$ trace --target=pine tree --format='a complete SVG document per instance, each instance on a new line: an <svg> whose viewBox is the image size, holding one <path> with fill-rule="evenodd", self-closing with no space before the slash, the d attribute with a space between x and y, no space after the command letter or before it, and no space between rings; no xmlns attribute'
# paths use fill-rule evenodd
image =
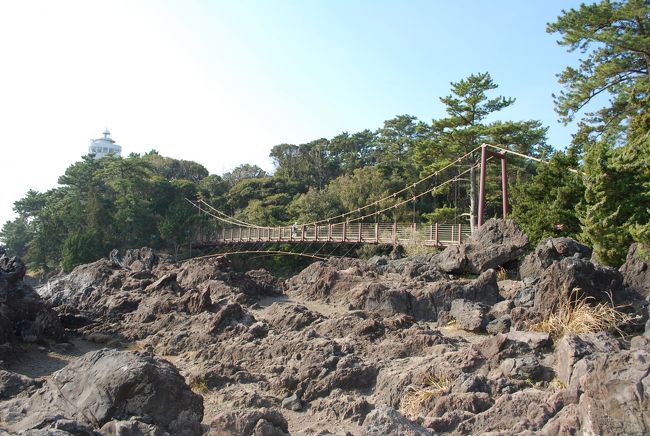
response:
<svg viewBox="0 0 650 436"><path fill-rule="evenodd" d="M516 99L499 96L490 99L487 94L499 87L487 72L472 75L451 85L452 94L439 99L445 106L448 117L433 121L427 138L418 142L415 155L416 162L423 173L429 174L452 162L460 156L473 150L483 143L499 144L530 155L538 155L546 153L549 149L545 142L547 129L543 127L539 121L503 121L486 122L487 117L512 105ZM476 223L478 210L478 187L476 170L473 166L470 172L469 210L473 228ZM480 150L475 150L465 164L475 165L480 162Z"/></svg>
<svg viewBox="0 0 650 436"><path fill-rule="evenodd" d="M642 239L647 234L644 229L650 219L650 161L647 143L633 143L621 148L608 148L602 143L598 143L591 147L585 157L586 190L580 217L582 228L582 239L593 247L595 255L599 261L611 266L618 266L623 263L629 246L634 240L634 234Z"/></svg>
<svg viewBox="0 0 650 436"><path fill-rule="evenodd" d="M584 114L573 143L579 145L596 139L611 144L623 144L628 138L628 127L636 117L647 115L648 99L650 91L650 3L646 0L629 0L619 2L604 0L594 4L582 4L579 8L566 11L555 22L548 25L547 32L561 34L559 44L568 47L569 52L578 50L585 55L578 68L568 67L558 76L564 89L555 99L557 112L566 124L587 108L597 106L601 102L606 102L602 108Z"/></svg>
<svg viewBox="0 0 650 436"><path fill-rule="evenodd" d="M566 152L558 152L554 154L548 165L540 164L535 175L528 181L514 184L511 197L512 215L532 241L536 243L544 237L557 236L577 237L580 233L580 222L577 215L576 207L583 198L584 188L581 174L574 172L578 165L578 155L575 149L571 148Z"/></svg>

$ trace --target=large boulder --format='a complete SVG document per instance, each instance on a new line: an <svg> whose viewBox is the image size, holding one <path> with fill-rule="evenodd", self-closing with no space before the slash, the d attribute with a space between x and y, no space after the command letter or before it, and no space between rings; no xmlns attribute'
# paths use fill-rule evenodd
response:
<svg viewBox="0 0 650 436"><path fill-rule="evenodd" d="M591 354L587 354L573 365L570 388L580 394L578 403L564 408L545 425L543 434L557 434L561 431L565 434L612 434L641 435L650 433L650 357L650 342L641 337L636 337L631 341L630 350L612 350L613 344L602 349L602 340L597 340L582 338L583 344L578 348L591 347L597 348Z"/></svg>
<svg viewBox="0 0 650 436"><path fill-rule="evenodd" d="M22 281L25 274L25 265L19 257L8 259L3 253L0 257L0 345L7 343L13 343L17 341L32 342L41 342L48 339L61 340L64 336L64 330L56 315L42 298L28 285ZM0 361L14 357L14 353L7 353L8 347L0 347Z"/></svg>
<svg viewBox="0 0 650 436"><path fill-rule="evenodd" d="M0 369L0 401L8 399L31 387L40 386L42 383L37 380L12 372Z"/></svg>
<svg viewBox="0 0 650 436"><path fill-rule="evenodd" d="M450 273L468 273L479 274L489 269L504 265L516 260L524 254L528 246L529 242L527 237L513 220L490 219L481 226L465 243L458 246L449 246L441 253L433 258L441 270Z"/></svg>
<svg viewBox="0 0 650 436"><path fill-rule="evenodd" d="M646 303L638 293L624 287L622 274L615 269L594 264L589 260L571 257L554 263L544 271L535 289L534 308L543 318L549 316L560 302L570 297L572 292L578 288L579 296L592 297L594 302L612 303L616 306L629 307L633 311L647 314Z"/></svg>
<svg viewBox="0 0 650 436"><path fill-rule="evenodd" d="M133 353L102 349L85 355L52 375L41 388L32 394L24 393L13 399L0 404L0 429L16 432L45 427L63 417L99 429L111 420L124 420L135 416L154 424L169 433L183 435L201 435L200 423L203 417L203 402L201 397L193 393L175 367L166 361L156 359L145 353Z"/></svg>
<svg viewBox="0 0 650 436"><path fill-rule="evenodd" d="M489 321L487 317L488 307L479 303L467 301L463 299L457 299L452 301L450 312L450 316L456 320L457 327L467 331L478 332L484 331L486 326Z"/></svg>
<svg viewBox="0 0 650 436"><path fill-rule="evenodd" d="M278 410L263 408L261 409L251 409L220 413L211 423L207 435L212 436L288 436L288 424L285 418Z"/></svg>
<svg viewBox="0 0 650 436"><path fill-rule="evenodd" d="M432 434L430 431L416 423L410 421L393 408L384 406L380 406L368 414L365 419L362 428L361 435L366 436L380 436L391 435L414 436L428 436Z"/></svg>
<svg viewBox="0 0 650 436"><path fill-rule="evenodd" d="M567 335L561 338L556 345L554 350L555 362L555 369L558 379L567 386L572 385L572 375L575 364L583 358L595 353L602 353L611 354L621 351L621 347L618 341L604 332L578 335ZM573 379L573 386L578 385L579 381Z"/></svg>
<svg viewBox="0 0 650 436"><path fill-rule="evenodd" d="M0 286L11 287L15 286L20 281L22 281L26 273L26 269L25 265L19 257L8 258L3 251L0 255Z"/></svg>
<svg viewBox="0 0 650 436"><path fill-rule="evenodd" d="M635 243L630 246L625 263L618 269L622 273L625 285L633 289L646 298L650 297L650 249L640 244Z"/></svg>
<svg viewBox="0 0 650 436"><path fill-rule="evenodd" d="M498 288L496 275L495 271L490 269L483 273L473 281L468 283L463 283L460 281L440 281L429 284L421 289L411 291L413 296L411 304L412 315L419 320L429 320L434 321L438 320L444 312L448 312L451 308L452 302L457 299L463 299L468 301L481 303L490 306L496 303L501 299Z"/></svg>
<svg viewBox="0 0 650 436"><path fill-rule="evenodd" d="M591 248L573 239L564 237L558 238L548 238L540 241L535 250L524 258L519 268L519 274L521 279L530 278L539 278L543 273L554 261L558 261L567 257L576 257L584 259L590 259L592 254Z"/></svg>

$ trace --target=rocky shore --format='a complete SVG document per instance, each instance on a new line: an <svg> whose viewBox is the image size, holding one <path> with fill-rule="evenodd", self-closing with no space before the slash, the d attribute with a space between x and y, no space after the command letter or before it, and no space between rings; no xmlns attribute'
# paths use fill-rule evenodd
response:
<svg viewBox="0 0 650 436"><path fill-rule="evenodd" d="M464 244L438 253L405 258L337 259L314 263L286 281L260 270L237 273L222 256L177 263L148 249L129 250L77 268L36 291L24 283L25 267L19 259L0 258L0 434L38 435L278 435L583 434L650 434L650 328L647 324L650 269L638 246L631 247L626 264L618 270L593 263L590 248L567 238L549 238L533 248L513 221L490 220ZM615 306L620 316L619 330L559 334L539 328L566 301L588 301L590 305ZM25 369L35 353L41 359L56 357L61 365L49 373L28 375ZM78 352L84 344L93 344L86 353Z"/></svg>

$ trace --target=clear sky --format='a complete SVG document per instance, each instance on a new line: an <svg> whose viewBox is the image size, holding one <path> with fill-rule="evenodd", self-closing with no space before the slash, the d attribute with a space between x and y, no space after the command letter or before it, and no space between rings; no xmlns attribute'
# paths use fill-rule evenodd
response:
<svg viewBox="0 0 650 436"><path fill-rule="evenodd" d="M545 34L546 23L580 2L569 0L525 1L521 0L425 1L331 0L132 1L0 0L0 166L1 170L0 225L12 217L11 205L31 188L42 191L56 186L58 175L87 152L88 143L108 127L126 155L155 149L165 156L197 161L218 175L242 163L253 163L272 171L268 155L273 144L296 143L377 127L397 114L411 114L424 121L445 115L438 97L449 94L449 84L473 73L488 71L499 86L499 94L518 99L500 118L517 120L538 119L549 127L549 142L558 149L566 146L574 129L557 124L551 94L559 90L555 75L578 58L556 44L557 35Z"/></svg>

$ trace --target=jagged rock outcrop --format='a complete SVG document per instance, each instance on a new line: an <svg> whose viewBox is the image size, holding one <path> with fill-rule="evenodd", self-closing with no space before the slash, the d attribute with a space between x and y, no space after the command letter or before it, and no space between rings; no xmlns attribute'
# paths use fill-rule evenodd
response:
<svg viewBox="0 0 650 436"><path fill-rule="evenodd" d="M524 258L519 267L519 274L521 279L532 278L538 278L542 276L544 272L553 262L561 260L568 257L575 257L583 259L590 259L592 255L592 249L570 238L561 237L559 238L548 238L540 241L535 250Z"/></svg>
<svg viewBox="0 0 650 436"><path fill-rule="evenodd" d="M15 358L17 354L11 345L19 341L28 342L43 342L48 340L59 341L64 337L64 330L58 318L45 301L28 285L23 282L26 270L25 265L19 257L7 258L3 253L0 257L0 361Z"/></svg>
<svg viewBox="0 0 650 436"><path fill-rule="evenodd" d="M466 273L479 274L493 268L505 265L520 258L525 252L529 243L527 236L522 232L517 224L513 220L491 219L483 224L464 244L456 246L449 246L441 253L432 259L442 271L457 274L462 274Z"/></svg>
<svg viewBox="0 0 650 436"><path fill-rule="evenodd" d="M207 435L216 436L228 435L233 436L288 436L288 425L286 420L279 411L271 409L259 409L257 410L242 410L234 412L228 412L220 414L211 422Z"/></svg>
<svg viewBox="0 0 650 436"><path fill-rule="evenodd" d="M7 431L16 432L45 428L64 419L78 422L97 430L113 420L127 420L132 417L154 424L164 431L180 435L201 435L200 423L203 417L203 399L191 391L175 368L167 362L156 359L149 355L104 349L88 354L52 375L39 390L32 392L25 392L11 400L0 403L0 427Z"/></svg>
<svg viewBox="0 0 650 436"><path fill-rule="evenodd" d="M401 435L408 436L429 436L433 434L425 428L407 419L397 411L389 407L378 407L366 417L361 434L365 436Z"/></svg>
<svg viewBox="0 0 650 436"><path fill-rule="evenodd" d="M583 434L647 434L650 339L636 336L628 346L609 333L557 336L525 329L553 311L556 303L574 288L605 303L610 289L615 304L629 304L642 311L645 300L624 284L621 272L592 264L585 246L564 237L546 240L521 263L527 241L510 221L494 220L465 245L448 251L444 256L428 254L408 258L338 259L314 263L285 282L262 270L236 273L225 258L198 259L178 265L146 249L82 266L50 286L50 295L64 324L82 334L109 338L148 351L121 360L107 350L86 356L52 376L36 380L0 371L0 428L24 429L37 426L39 431L120 434L177 434L178 422L200 422L199 408L177 371L149 353L167 356L184 371L193 389L204 394L209 411L203 430L211 434L250 434L265 435L346 433L359 434ZM525 280L502 280L491 266L506 266L512 274L519 264ZM159 397L174 405L163 418L158 412ZM460 271L482 271L478 276L458 276ZM463 267L445 268L446 259ZM61 396L73 397L67 406L61 402Z"/></svg>
<svg viewBox="0 0 650 436"><path fill-rule="evenodd" d="M581 296L592 298L594 302L604 302L640 315L640 322L644 323L647 318L647 302L635 291L625 287L623 283L623 277L619 271L612 268L597 265L586 259L571 257L555 262L541 274L539 283L535 286L534 308L542 317L546 317L552 313L560 301L569 298L574 290Z"/></svg>
<svg viewBox="0 0 650 436"><path fill-rule="evenodd" d="M623 276L624 284L637 292L646 298L650 298L650 249L638 243L635 243L630 246L625 262L619 269Z"/></svg>
<svg viewBox="0 0 650 436"><path fill-rule="evenodd" d="M344 261L337 259L326 262L319 262L312 264L287 282L287 293L311 300L335 303L346 303L350 308L368 311L388 317L397 314L409 315L418 320L426 320L437 321L440 315L449 311L453 300L460 298L490 305L495 303L501 299L494 270L487 270L473 281L444 279L432 282L428 280L429 276L406 277L402 274L380 269L362 261L352 259ZM407 269L402 265L398 270L403 272Z"/></svg>
<svg viewBox="0 0 650 436"><path fill-rule="evenodd" d="M489 306L478 303L472 302L462 299L457 299L452 301L451 307L449 313L450 315L456 322L457 327L467 331L478 332L484 331L489 321L488 314Z"/></svg>

